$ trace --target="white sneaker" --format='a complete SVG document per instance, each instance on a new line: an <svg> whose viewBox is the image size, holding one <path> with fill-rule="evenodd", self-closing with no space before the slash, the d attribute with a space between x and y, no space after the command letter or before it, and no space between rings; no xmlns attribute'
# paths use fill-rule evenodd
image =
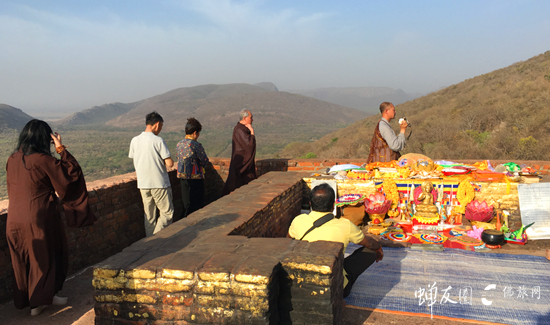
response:
<svg viewBox="0 0 550 325"><path fill-rule="evenodd" d="M46 305L41 305L43 306L39 306L35 308L31 308L31 316L37 316L48 306Z"/></svg>
<svg viewBox="0 0 550 325"><path fill-rule="evenodd" d="M66 305L68 301L68 297L60 297L55 295L53 298L52 303L52 305Z"/></svg>

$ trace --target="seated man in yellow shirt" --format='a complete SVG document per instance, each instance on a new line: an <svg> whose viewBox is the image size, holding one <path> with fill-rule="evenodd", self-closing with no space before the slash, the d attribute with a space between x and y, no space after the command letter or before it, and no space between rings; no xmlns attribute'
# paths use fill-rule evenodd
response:
<svg viewBox="0 0 550 325"><path fill-rule="evenodd" d="M383 251L380 243L370 236L365 236L360 229L347 219L343 218L337 219L332 215L335 199L335 194L333 189L327 184L321 184L312 189L310 196L310 203L312 210L309 214L303 214L296 217L291 223L287 237L311 242L321 240L339 242L344 244L344 253L349 242L352 242L363 246L344 259L344 297L348 296L354 283L360 275L371 265L383 259Z"/></svg>

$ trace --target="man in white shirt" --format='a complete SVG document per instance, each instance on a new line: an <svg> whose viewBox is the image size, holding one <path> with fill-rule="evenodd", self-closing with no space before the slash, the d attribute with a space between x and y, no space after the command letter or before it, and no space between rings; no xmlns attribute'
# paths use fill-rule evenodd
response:
<svg viewBox="0 0 550 325"><path fill-rule="evenodd" d="M380 105L380 110L382 117L375 130L371 143L370 152L367 163L378 162L389 162L393 160L398 160L401 155L398 152L404 149L406 142L405 134L406 130L409 125L406 121L400 121L400 132L397 136L390 125L389 122L395 118L396 113L394 105L389 102L385 102Z"/></svg>
<svg viewBox="0 0 550 325"><path fill-rule="evenodd" d="M137 186L140 190L143 202L145 214L145 226L146 236L148 237L156 233L171 223L174 211L173 207L171 186L167 171L167 167L173 167L173 161L166 144L162 138L157 135L162 131L163 123L163 118L156 112L151 112L146 117L146 130L132 139L129 151L129 158L133 159L135 169L137 176ZM156 216L157 208L160 212L157 220Z"/></svg>

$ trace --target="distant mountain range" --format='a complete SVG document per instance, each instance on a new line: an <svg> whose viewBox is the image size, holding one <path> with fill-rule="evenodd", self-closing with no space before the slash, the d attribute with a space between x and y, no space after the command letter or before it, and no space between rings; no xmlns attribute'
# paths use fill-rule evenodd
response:
<svg viewBox="0 0 550 325"><path fill-rule="evenodd" d="M312 124L349 124L357 118L367 116L363 112L353 109L286 92L279 92L276 86L271 83L263 83L254 85L245 84L205 85L176 89L160 95L132 103L113 103L94 107L73 114L64 119L53 123L60 126L72 126L97 123L120 127L127 127L144 126L144 116L151 111L158 111L166 121L164 128L168 130L181 130L187 118L192 116L198 119L202 124L216 127L233 125L239 120L238 115L241 110L246 108L252 111L255 118L255 125Z"/></svg>
<svg viewBox="0 0 550 325"><path fill-rule="evenodd" d="M505 68L472 78L422 97L396 106L397 112L396 120L391 122L397 132L397 118L406 117L412 124L412 134L403 153L411 152L424 154L431 158L458 159L495 159L550 160L550 152L547 147L550 142L550 50L526 61L519 62ZM329 134L314 142L293 143L278 154L282 157L298 157L310 152L321 158L367 158L374 129L380 117L380 113Z"/></svg>
<svg viewBox="0 0 550 325"><path fill-rule="evenodd" d="M399 90L383 87L327 88L290 92L279 91L273 83L264 82L256 84L229 84L217 85L213 84L175 89L162 94L131 103L111 103L90 108L70 115L63 119L50 123L53 128L71 130L91 130L104 129L139 130L145 127L145 115L152 111L158 111L165 119L163 132L172 132L183 133L187 118L195 116L202 124L201 141L210 156L230 156L231 133L234 126L239 121L239 113L243 108L252 111L258 143L258 157L272 157L290 143L313 141L373 114L377 114L380 103L384 101L391 101L396 104L414 97ZM19 129L31 118L20 110L4 105L3 110L5 123L0 124L4 128L11 125ZM342 105L353 106L361 109L350 108Z"/></svg>
<svg viewBox="0 0 550 325"><path fill-rule="evenodd" d="M351 87L343 88L332 87L328 88L319 88L307 90L290 90L287 92L303 95L343 106L354 108L365 112L371 115L379 113L379 107L382 102L388 101L396 105L412 100L423 95L420 94L408 94L400 89L396 90L388 87Z"/></svg>
<svg viewBox="0 0 550 325"><path fill-rule="evenodd" d="M255 85L245 84L205 85L177 89L133 103L113 103L95 107L73 114L66 118L51 124L60 127L82 127L102 125L117 128L145 128L145 115L153 111L159 112L165 120L163 132L183 132L188 117L196 117L204 127L200 137L205 147L210 146L210 155L230 156L231 131L239 119L239 112L243 109L249 109L253 114L260 155L269 156L291 142L317 139L325 134L368 116L365 112L300 95L279 91L273 83L261 83Z"/></svg>
<svg viewBox="0 0 550 325"><path fill-rule="evenodd" d="M20 131L25 125L29 121L34 118L23 112L21 109L20 109L4 104L0 104L0 133L8 131Z"/></svg>
<svg viewBox="0 0 550 325"><path fill-rule="evenodd" d="M102 124L127 112L134 108L142 102L137 102L128 104L122 103L113 103L100 106L95 106L89 109L84 110L80 112L74 113L63 119L52 123L54 125L72 126L101 123Z"/></svg>

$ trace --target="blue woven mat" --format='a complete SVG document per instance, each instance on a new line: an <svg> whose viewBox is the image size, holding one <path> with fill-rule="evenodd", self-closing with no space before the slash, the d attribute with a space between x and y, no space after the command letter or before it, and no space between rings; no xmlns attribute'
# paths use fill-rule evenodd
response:
<svg viewBox="0 0 550 325"><path fill-rule="evenodd" d="M350 295L345 299L347 304L362 307L436 315L507 324L550 324L550 263L545 257L474 252L457 249L446 249L442 252L412 250L408 248L384 248L384 260L374 264L361 275L353 287ZM346 253L351 254L358 246L350 243Z"/></svg>

